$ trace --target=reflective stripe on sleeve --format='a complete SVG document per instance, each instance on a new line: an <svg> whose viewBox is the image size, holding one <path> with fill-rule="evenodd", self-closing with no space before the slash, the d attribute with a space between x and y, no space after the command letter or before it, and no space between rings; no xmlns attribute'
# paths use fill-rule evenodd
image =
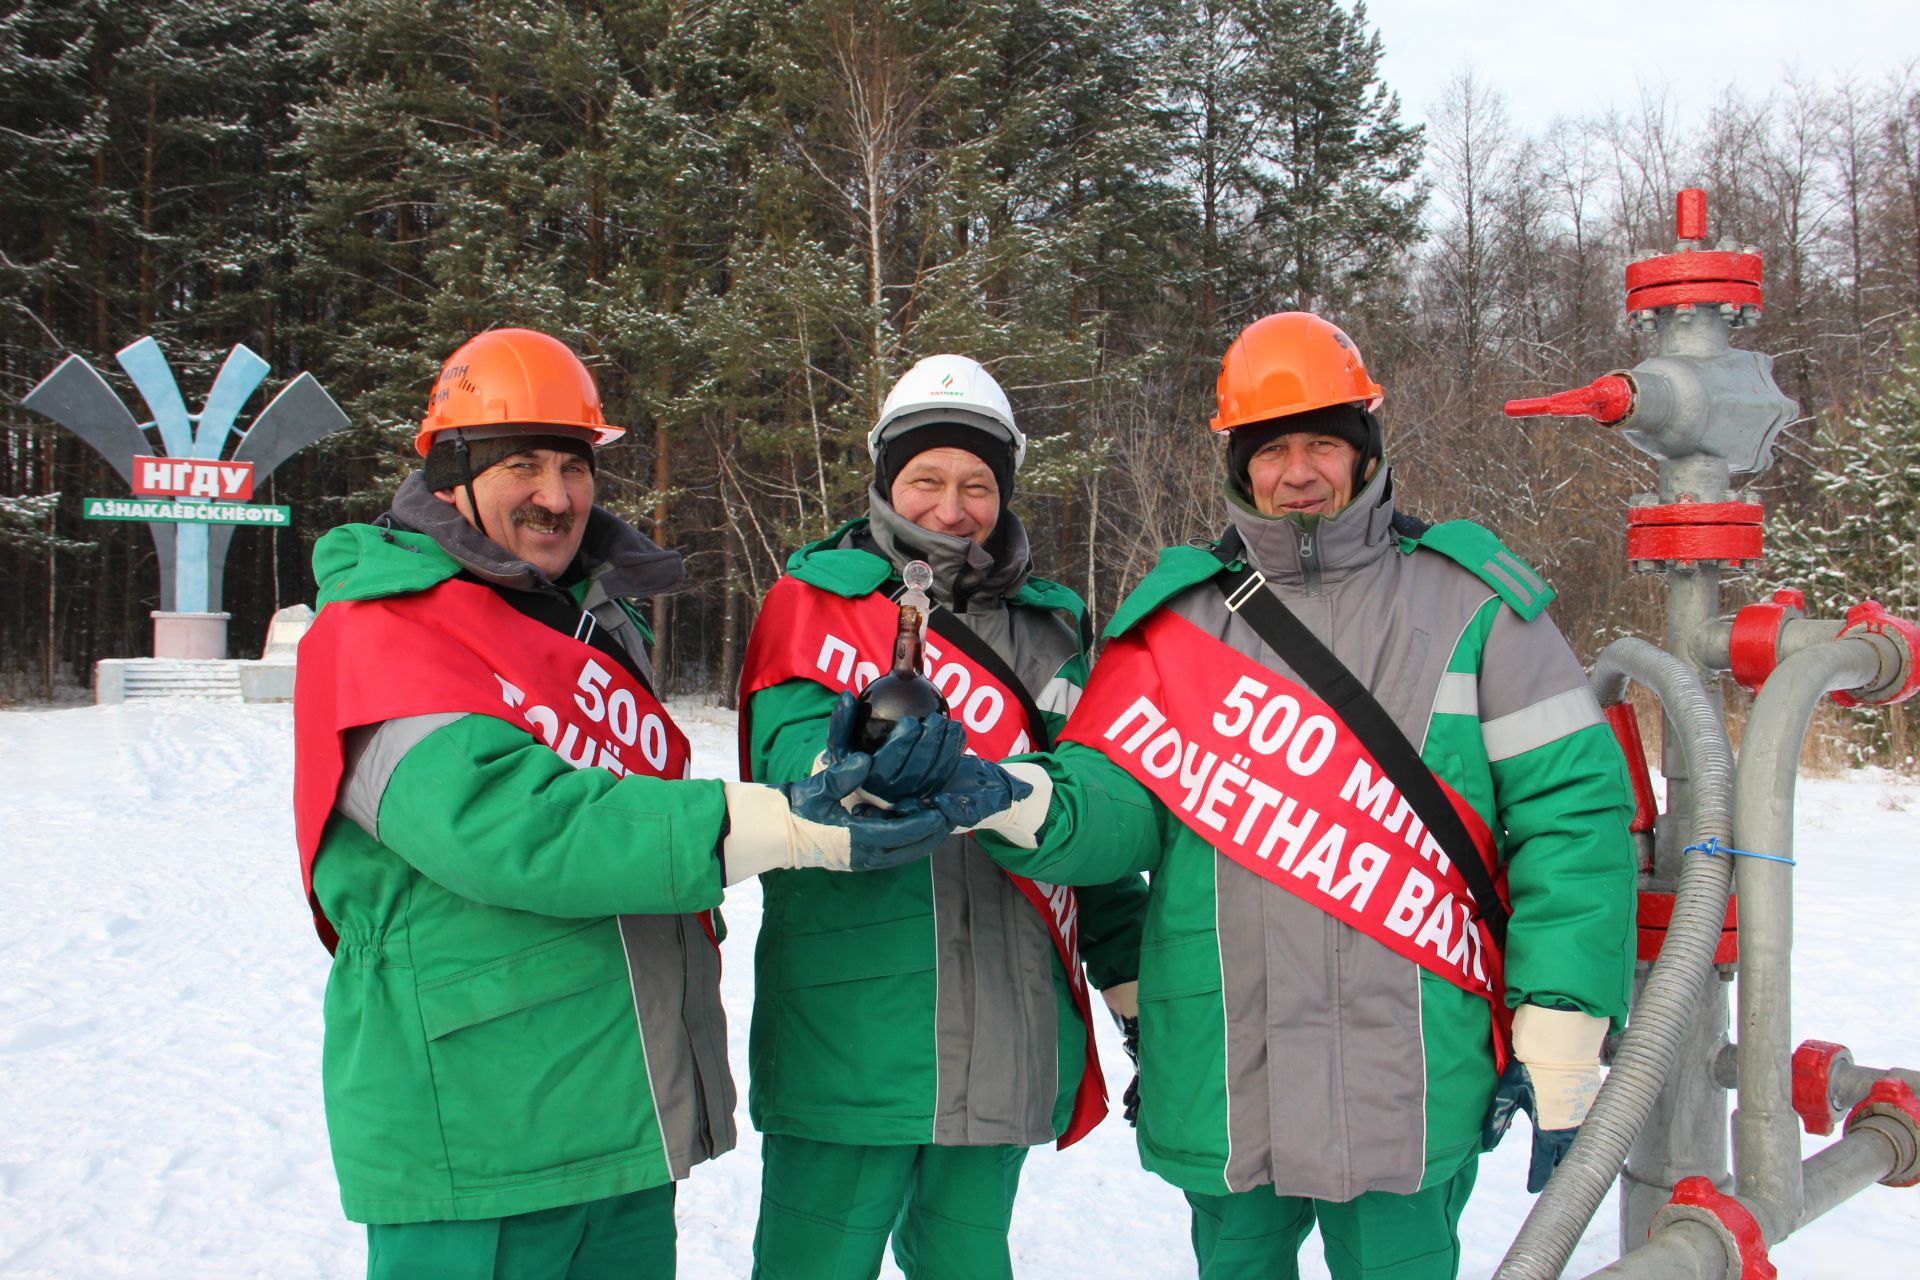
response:
<svg viewBox="0 0 1920 1280"><path fill-rule="evenodd" d="M1479 707L1477 676L1472 673L1450 672L1443 674L1439 682L1432 710L1434 714L1478 715Z"/></svg>
<svg viewBox="0 0 1920 1280"><path fill-rule="evenodd" d="M1482 735L1489 763L1521 755L1600 722L1602 718L1597 702L1589 688L1584 685L1550 697L1513 713L1481 723Z"/></svg>
<svg viewBox="0 0 1920 1280"><path fill-rule="evenodd" d="M1035 698L1035 705L1040 711L1062 715L1070 715L1079 702L1082 691L1080 687L1064 677L1056 676L1046 683Z"/></svg>

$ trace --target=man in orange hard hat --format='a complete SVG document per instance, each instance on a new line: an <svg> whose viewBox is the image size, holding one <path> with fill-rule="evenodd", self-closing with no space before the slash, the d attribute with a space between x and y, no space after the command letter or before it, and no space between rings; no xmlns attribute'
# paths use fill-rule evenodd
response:
<svg viewBox="0 0 1920 1280"><path fill-rule="evenodd" d="M1489 531L1463 520L1429 526L1398 512L1375 413L1384 397L1350 338L1318 315L1286 312L1249 325L1223 358L1213 430L1227 434L1229 529L1215 546L1172 548L1118 610L1087 688L1053 753L1006 766L1046 801L1043 820L978 836L1008 870L1051 883L1088 884L1146 870L1151 893L1139 972L1139 1144L1144 1164L1186 1192L1202 1280L1296 1276L1298 1246L1317 1222L1335 1278L1449 1280L1459 1270L1458 1218L1474 1184L1478 1156L1524 1107L1535 1127L1528 1185L1538 1191L1577 1130L1598 1086L1600 1042L1625 1016L1631 974L1634 871L1625 770L1577 659L1543 611L1553 593Z"/></svg>
<svg viewBox="0 0 1920 1280"><path fill-rule="evenodd" d="M300 647L296 696L296 825L314 921L334 956L325 1003L324 1089L330 1137L346 1215L368 1225L370 1278L667 1277L674 1273L673 1183L734 1144L734 1099L718 985L718 907L725 885L773 868L869 871L925 857L949 831L939 813L845 808L877 757L925 790L958 762L965 733L943 720L903 723L874 759L855 752L812 777L778 787L690 779L689 742L655 692L647 629L634 602L679 585L682 560L595 504L595 449L622 434L604 420L592 376L565 344L531 330L501 329L473 338L444 364L415 444L424 460L377 522L333 529L315 545L320 612Z"/></svg>

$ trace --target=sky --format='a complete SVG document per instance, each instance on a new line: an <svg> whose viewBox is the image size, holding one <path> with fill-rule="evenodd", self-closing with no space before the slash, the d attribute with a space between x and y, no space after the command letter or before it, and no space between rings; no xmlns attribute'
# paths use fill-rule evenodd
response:
<svg viewBox="0 0 1920 1280"><path fill-rule="evenodd" d="M1821 6L1804 0L1691 0L1610 0L1575 4L1541 0L1367 0L1368 21L1383 35L1383 77L1400 95L1405 119L1425 121L1449 79L1468 67L1503 95L1512 122L1527 134L1543 130L1555 115L1601 114L1610 106L1632 108L1642 87L1671 89L1683 122L1700 118L1720 88L1730 86L1756 97L1797 74L1829 86L1844 72L1875 82L1905 66L1920 85L1920 4L1913 0L1838 0Z"/></svg>

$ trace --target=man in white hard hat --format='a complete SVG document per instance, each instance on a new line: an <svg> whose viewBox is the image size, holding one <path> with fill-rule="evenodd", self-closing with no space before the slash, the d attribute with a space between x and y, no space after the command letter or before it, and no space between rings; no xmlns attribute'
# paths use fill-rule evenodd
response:
<svg viewBox="0 0 1920 1280"><path fill-rule="evenodd" d="M906 1276L1010 1276L1007 1233L1019 1172L1030 1145L1077 1140L1105 1113L1090 1025L1087 974L1115 1005L1130 1010L1145 887L1138 876L1074 893L1003 873L968 836L955 836L919 866L866 876L859 887L803 872L765 876L750 1054L750 1115L766 1139L754 1275L765 1280L865 1280L878 1274L888 1236ZM921 360L894 386L868 439L875 472L866 515L794 554L758 615L742 675L741 757L748 777L773 782L806 777L831 741L835 705L890 664L903 566L923 560L934 573L926 667L977 754L993 759L1046 746L1072 709L1087 675L1085 606L1071 590L1033 575L1027 530L1007 506L1027 445L1003 389L976 360L946 353ZM895 776L887 781L905 795L914 780Z"/></svg>

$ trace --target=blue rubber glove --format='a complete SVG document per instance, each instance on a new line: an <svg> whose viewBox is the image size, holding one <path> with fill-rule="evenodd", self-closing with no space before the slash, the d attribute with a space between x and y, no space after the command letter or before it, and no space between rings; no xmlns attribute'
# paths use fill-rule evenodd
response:
<svg viewBox="0 0 1920 1280"><path fill-rule="evenodd" d="M844 829L848 837L848 869L858 871L884 869L925 858L950 835L950 823L938 810L909 802L889 811L869 804L857 804L850 810L841 803L870 780L871 759L858 752L843 757L806 779L779 785L793 815L807 822Z"/></svg>
<svg viewBox="0 0 1920 1280"><path fill-rule="evenodd" d="M830 715L826 747L823 756L826 763L833 763L854 753L853 736L857 705L857 699L851 691L843 691L837 696Z"/></svg>
<svg viewBox="0 0 1920 1280"><path fill-rule="evenodd" d="M1510 1061L1501 1076L1483 1126L1483 1148L1490 1151L1500 1142L1518 1111L1525 1110L1533 1127L1532 1147L1527 1180L1528 1193L1537 1193L1544 1189L1553 1171L1570 1148L1579 1131L1579 1125L1561 1129L1543 1129L1539 1124L1533 1083L1525 1064L1515 1059Z"/></svg>
<svg viewBox="0 0 1920 1280"><path fill-rule="evenodd" d="M963 726L942 715L924 719L908 716L896 724L881 747L873 753L870 769L861 789L869 796L891 804L931 795L944 783L965 751L966 732ZM824 761L830 763L852 754L857 702L852 693L843 691L836 700L830 717Z"/></svg>
<svg viewBox="0 0 1920 1280"><path fill-rule="evenodd" d="M1033 793L1033 787L996 763L973 756L962 756L956 763L941 788L928 799L956 828L972 828L1007 810Z"/></svg>
<svg viewBox="0 0 1920 1280"><path fill-rule="evenodd" d="M1523 1001L1515 1010L1512 1026L1513 1057L1501 1076L1483 1128L1483 1145L1490 1150L1500 1140L1517 1110L1525 1109L1534 1129L1527 1190L1538 1193L1571 1146L1601 1087L1599 1059L1609 1020L1571 1008L1550 1007Z"/></svg>
<svg viewBox="0 0 1920 1280"><path fill-rule="evenodd" d="M912 716L902 718L872 757L872 765L863 789L867 794L891 804L930 797L945 784L965 757L966 730L961 724L935 714L924 721Z"/></svg>

